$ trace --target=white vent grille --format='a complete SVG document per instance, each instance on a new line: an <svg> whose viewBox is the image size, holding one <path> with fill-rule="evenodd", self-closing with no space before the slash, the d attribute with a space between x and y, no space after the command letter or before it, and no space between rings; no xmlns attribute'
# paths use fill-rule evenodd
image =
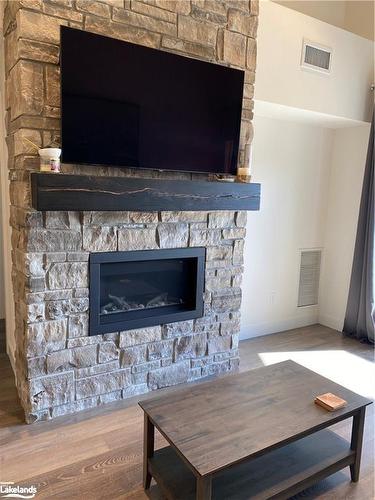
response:
<svg viewBox="0 0 375 500"><path fill-rule="evenodd" d="M298 299L298 307L304 307L318 304L319 282L321 262L321 250L301 250L300 273Z"/></svg>
<svg viewBox="0 0 375 500"><path fill-rule="evenodd" d="M323 46L315 43L304 40L303 44L301 62L302 67L325 73L330 73L331 67L332 49Z"/></svg>

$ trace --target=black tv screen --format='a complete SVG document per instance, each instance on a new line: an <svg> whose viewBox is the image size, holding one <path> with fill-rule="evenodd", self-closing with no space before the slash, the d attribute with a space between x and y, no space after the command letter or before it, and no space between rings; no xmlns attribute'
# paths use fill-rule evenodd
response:
<svg viewBox="0 0 375 500"><path fill-rule="evenodd" d="M236 174L239 142L244 75L243 71L193 59L62 26L61 31L62 160L66 163L76 163L159 169Z"/></svg>

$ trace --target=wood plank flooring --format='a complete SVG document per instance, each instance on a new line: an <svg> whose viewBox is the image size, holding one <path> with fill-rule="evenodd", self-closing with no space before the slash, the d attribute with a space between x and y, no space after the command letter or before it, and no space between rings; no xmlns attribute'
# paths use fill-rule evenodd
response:
<svg viewBox="0 0 375 500"><path fill-rule="evenodd" d="M1 318L0 319L0 355L6 352L6 345L5 326L5 320Z"/></svg>
<svg viewBox="0 0 375 500"><path fill-rule="evenodd" d="M137 397L50 421L29 425L24 424L22 411L17 396L9 362L5 356L0 355L0 481L12 481L24 485L36 484L38 491L36 498L59 499L109 500L124 499L132 500L149 498L142 491L142 457L143 415L137 404ZM347 338L331 329L317 325L240 342L241 372L286 359L291 359L365 396L374 398L374 358L372 346ZM350 482L349 470L341 471L299 495L298 498L343 499L374 500L374 449L373 404L367 413L360 483L355 484ZM350 422L343 422L333 427L339 435L349 438L350 433ZM156 447L165 446L164 439L156 434ZM155 487L150 495L153 500L161 499ZM175 387L163 391L179 390Z"/></svg>

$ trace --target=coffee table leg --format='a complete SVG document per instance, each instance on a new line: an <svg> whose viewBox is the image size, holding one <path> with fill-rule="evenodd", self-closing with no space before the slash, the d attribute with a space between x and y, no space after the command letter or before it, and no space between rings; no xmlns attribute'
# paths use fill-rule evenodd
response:
<svg viewBox="0 0 375 500"><path fill-rule="evenodd" d="M150 488L151 480L152 477L149 471L148 463L148 459L152 457L154 452L154 426L145 412L144 415L144 439L143 462L143 486L145 490Z"/></svg>
<svg viewBox="0 0 375 500"><path fill-rule="evenodd" d="M211 500L212 486L212 479L211 475L206 477L197 477L196 486L196 500Z"/></svg>
<svg viewBox="0 0 375 500"><path fill-rule="evenodd" d="M355 451L355 459L354 463L350 466L351 478L353 482L357 482L359 478L360 467L362 448L364 425L365 417L365 413L366 407L362 407L354 416L353 419L352 433L351 442L351 449Z"/></svg>

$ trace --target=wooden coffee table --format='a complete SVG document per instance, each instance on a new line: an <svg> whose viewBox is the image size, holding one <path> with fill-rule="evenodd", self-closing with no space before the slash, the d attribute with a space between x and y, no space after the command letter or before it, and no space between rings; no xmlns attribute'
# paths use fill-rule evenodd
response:
<svg viewBox="0 0 375 500"><path fill-rule="evenodd" d="M365 410L371 401L291 361L285 361L277 364L195 385L139 403L144 411L144 488L149 489L152 476L166 498L186 500L193 499L286 499L345 467L350 466L352 481L357 481L359 477ZM347 406L335 412L329 412L313 403L316 395L331 392L347 400ZM352 416L353 420L352 434L350 443L326 428ZM154 427L169 441L170 446L154 451Z"/></svg>

